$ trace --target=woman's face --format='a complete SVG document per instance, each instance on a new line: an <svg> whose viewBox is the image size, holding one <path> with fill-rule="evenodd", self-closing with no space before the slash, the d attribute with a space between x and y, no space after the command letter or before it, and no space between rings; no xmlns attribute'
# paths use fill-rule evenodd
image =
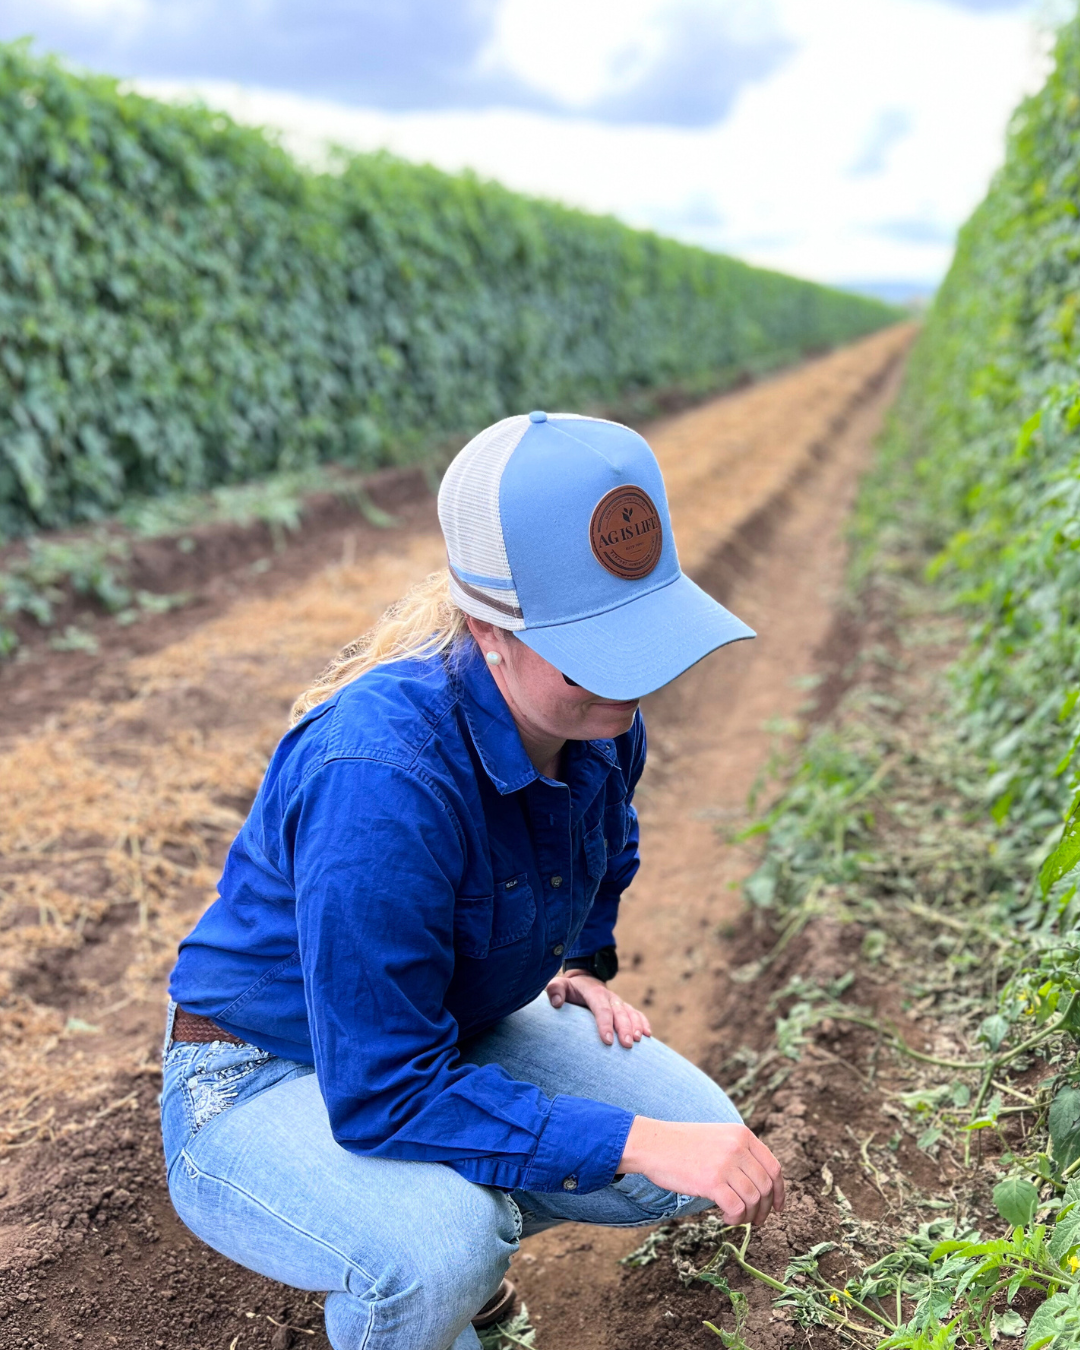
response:
<svg viewBox="0 0 1080 1350"><path fill-rule="evenodd" d="M580 687L568 684L560 671L507 631L469 617L468 624L483 654L497 652L501 660L489 668L520 729L532 734L559 740L582 740L611 738L630 730L640 700L617 701L602 698Z"/></svg>

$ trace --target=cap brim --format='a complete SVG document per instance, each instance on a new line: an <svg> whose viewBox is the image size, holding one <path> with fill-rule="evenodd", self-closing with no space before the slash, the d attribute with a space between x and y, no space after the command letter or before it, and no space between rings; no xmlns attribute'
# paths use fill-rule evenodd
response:
<svg viewBox="0 0 1080 1350"><path fill-rule="evenodd" d="M756 637L755 632L682 574L672 583L615 609L570 623L515 631L515 636L583 688L608 700L636 700L668 683L711 652L731 642Z"/></svg>

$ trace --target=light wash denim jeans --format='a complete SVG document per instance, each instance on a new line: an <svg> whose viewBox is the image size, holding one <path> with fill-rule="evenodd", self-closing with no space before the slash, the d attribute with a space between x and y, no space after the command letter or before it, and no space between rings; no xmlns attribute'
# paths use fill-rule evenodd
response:
<svg viewBox="0 0 1080 1350"><path fill-rule="evenodd" d="M177 1043L170 1046L172 1014L170 1010L162 1101L163 1131L170 1195L181 1220L207 1244L244 1266L292 1287L326 1292L325 1325L333 1350L475 1350L480 1343L469 1321L498 1288L520 1238L567 1220L613 1226L649 1225L708 1208L711 1202L666 1191L633 1174L591 1194L504 1192L465 1181L447 1165L358 1157L335 1143L313 1069L246 1045ZM533 1083L549 1096L566 1093L599 1099L652 1118L700 1122L735 1122L741 1118L729 1099L705 1074L656 1039L644 1039L631 1049L602 1044L589 1011L569 1004L556 1011L545 995L462 1047L463 1058L479 1064L496 1062L515 1078Z"/></svg>

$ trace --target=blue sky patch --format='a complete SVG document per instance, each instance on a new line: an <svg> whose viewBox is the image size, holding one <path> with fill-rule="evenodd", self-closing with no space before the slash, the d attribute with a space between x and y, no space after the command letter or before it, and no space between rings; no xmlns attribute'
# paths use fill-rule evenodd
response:
<svg viewBox="0 0 1080 1350"><path fill-rule="evenodd" d="M850 174L854 177L866 176L881 173L887 166L889 155L896 145L907 137L912 129L912 121L909 113L902 108L890 108L880 113L862 149L850 169Z"/></svg>
<svg viewBox="0 0 1080 1350"><path fill-rule="evenodd" d="M585 115L602 122L697 127L711 125L725 117L743 84L768 76L794 48L780 34L734 37L725 7L695 3L673 6L659 47L629 82L583 106L565 107L550 93L482 59L494 31L498 0L235 0L152 0L135 14L96 12L75 0L7 0L0 12L0 41L32 34L39 49L57 52L75 64L121 76L181 80L220 80L397 112L518 107L553 114Z"/></svg>

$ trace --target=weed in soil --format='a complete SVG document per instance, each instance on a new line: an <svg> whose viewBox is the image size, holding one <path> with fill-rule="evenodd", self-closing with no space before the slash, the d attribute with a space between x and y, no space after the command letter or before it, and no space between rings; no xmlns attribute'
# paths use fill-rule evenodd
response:
<svg viewBox="0 0 1080 1350"><path fill-rule="evenodd" d="M522 1303L515 1315L506 1321L478 1332L481 1350L514 1350L514 1347L525 1347L525 1350L538 1350L536 1339L536 1330L531 1324L527 1307Z"/></svg>

